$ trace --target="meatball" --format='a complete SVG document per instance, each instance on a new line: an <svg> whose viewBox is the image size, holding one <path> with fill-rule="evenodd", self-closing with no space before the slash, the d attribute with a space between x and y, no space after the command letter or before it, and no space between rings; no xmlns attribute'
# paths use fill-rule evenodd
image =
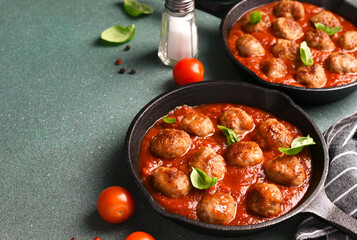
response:
<svg viewBox="0 0 357 240"><path fill-rule="evenodd" d="M300 54L299 50L300 48L299 44L296 43L292 41L282 39L278 39L276 44L271 48L271 51L275 57L290 60L299 60L300 58Z"/></svg>
<svg viewBox="0 0 357 240"><path fill-rule="evenodd" d="M341 47L342 48L346 50L353 50L357 48L357 31L345 31L338 40L338 42Z"/></svg>
<svg viewBox="0 0 357 240"><path fill-rule="evenodd" d="M282 156L264 163L264 169L267 176L273 181L277 183L286 185L291 186L297 186L301 185L304 181L306 177L304 169L299 161L296 156Z"/></svg>
<svg viewBox="0 0 357 240"><path fill-rule="evenodd" d="M188 177L181 171L176 168L161 167L157 167L153 172L152 177L153 187L165 195L172 198L176 198L182 196L186 194L190 191L190 183Z"/></svg>
<svg viewBox="0 0 357 240"><path fill-rule="evenodd" d="M261 56L265 54L265 51L263 47L259 41L253 36L249 34L243 34L236 42L236 47L238 51L242 56L247 57Z"/></svg>
<svg viewBox="0 0 357 240"><path fill-rule="evenodd" d="M231 195L224 193L219 192L209 195L205 195L202 199L197 206L197 213L200 220L204 222L215 224L226 224L233 220L235 216L236 212L236 208L237 204Z"/></svg>
<svg viewBox="0 0 357 240"><path fill-rule="evenodd" d="M306 33L305 37L306 43L307 41L308 46L322 51L330 51L334 49L335 47L334 43L333 43L328 34L323 31L319 29L315 29L317 30L310 31Z"/></svg>
<svg viewBox="0 0 357 240"><path fill-rule="evenodd" d="M244 132L252 130L254 127L254 121L250 115L248 115L243 109L233 107L228 110L224 112L220 118L220 123L224 126L231 129L238 135L242 135Z"/></svg>
<svg viewBox="0 0 357 240"><path fill-rule="evenodd" d="M309 87L316 88L318 88L324 86L327 80L324 70L324 69L320 64L315 64L311 66L302 66L298 67L296 72L295 75L295 79L300 83Z"/></svg>
<svg viewBox="0 0 357 240"><path fill-rule="evenodd" d="M337 53L333 53L327 58L326 63L328 68L331 72L340 73L356 73L357 71L357 61L353 56L346 53L342 53L335 52Z"/></svg>
<svg viewBox="0 0 357 240"><path fill-rule="evenodd" d="M269 217L278 215L281 211L281 205L283 201L283 197L281 192L275 184L271 184L263 182L261 183L256 183L252 185L248 192L246 202L247 200L247 207L250 212L259 216L265 217Z"/></svg>
<svg viewBox="0 0 357 240"><path fill-rule="evenodd" d="M287 73L287 67L282 59L278 58L274 58L270 59L266 59L266 60L262 62L261 67L262 70L268 77L273 78L279 78L284 77Z"/></svg>
<svg viewBox="0 0 357 240"><path fill-rule="evenodd" d="M272 119L272 118L265 121L259 126L258 131L258 135L262 138L262 142L260 144L263 149L267 149L272 148L278 149L280 147L290 147L290 145L293 140L293 139L290 133L286 127L280 122L275 119Z"/></svg>
<svg viewBox="0 0 357 240"><path fill-rule="evenodd" d="M204 137L209 135L214 132L214 127L212 122L209 117L199 113L189 113L184 116L184 117L181 123L181 125L182 129L189 133L200 137Z"/></svg>
<svg viewBox="0 0 357 240"><path fill-rule="evenodd" d="M155 137L151 140L150 147L151 151L157 156L161 158L168 159L176 158L181 156L187 152L190 147L191 143L191 139L189 135L185 131L181 130L171 129L164 129L159 131Z"/></svg>
<svg viewBox="0 0 357 240"><path fill-rule="evenodd" d="M254 142L250 141L240 141L229 146L225 154L226 160L229 164L243 167L246 166L251 166L256 165L262 162L263 160L263 153L258 144Z"/></svg>
<svg viewBox="0 0 357 240"><path fill-rule="evenodd" d="M241 23L242 25L242 29L246 32L250 33L263 31L265 29L271 26L271 24L269 16L263 12L260 12L262 16L262 18L258 23L254 25L250 23L250 19L251 13L249 13L243 16Z"/></svg>
<svg viewBox="0 0 357 240"><path fill-rule="evenodd" d="M326 10L322 10L322 11L310 18L310 20L313 24L316 23L321 23L328 27L339 27L340 25L340 23L336 16L332 13Z"/></svg>
<svg viewBox="0 0 357 240"><path fill-rule="evenodd" d="M285 39L290 40L294 40L299 38L303 36L304 34L303 30L299 23L288 18L284 18L280 17L273 22L273 26L272 27L273 33L276 37Z"/></svg>
<svg viewBox="0 0 357 240"><path fill-rule="evenodd" d="M295 1L285 0L281 0L274 8L274 14L278 17L294 18L298 20L306 18L305 17L305 13L303 5L301 2Z"/></svg>
<svg viewBox="0 0 357 240"><path fill-rule="evenodd" d="M190 167L198 168L202 170L210 177L217 177L218 179L222 179L227 170L226 169L226 165L223 157L215 152L212 148L208 147L200 147L194 154L192 159L189 163Z"/></svg>

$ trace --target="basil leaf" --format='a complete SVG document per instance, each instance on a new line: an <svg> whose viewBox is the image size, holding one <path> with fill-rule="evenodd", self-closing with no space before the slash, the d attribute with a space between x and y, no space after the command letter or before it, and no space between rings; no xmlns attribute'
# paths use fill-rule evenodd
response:
<svg viewBox="0 0 357 240"><path fill-rule="evenodd" d="M167 123L171 124L176 122L176 118L169 118L165 116L163 116L163 121Z"/></svg>
<svg viewBox="0 0 357 240"><path fill-rule="evenodd" d="M293 141L291 144L291 148L285 148L279 147L279 151L288 155L295 155L302 151L305 146L312 145L316 144L313 139L308 134L307 137L299 137L293 140Z"/></svg>
<svg viewBox="0 0 357 240"><path fill-rule="evenodd" d="M250 24L255 25L259 23L261 21L262 17L261 13L260 12L256 10L257 11L253 11L250 16Z"/></svg>
<svg viewBox="0 0 357 240"><path fill-rule="evenodd" d="M215 185L216 184L218 179L215 177L212 178L207 175L204 171L198 168L193 168L192 166L192 171L190 175L190 179L193 186L201 190L203 189L207 189Z"/></svg>
<svg viewBox="0 0 357 240"><path fill-rule="evenodd" d="M314 23L314 24L317 30L318 29L319 29L323 31L329 35L330 36L331 36L336 33L341 31L343 28L343 26L337 27L328 27L321 23Z"/></svg>
<svg viewBox="0 0 357 240"><path fill-rule="evenodd" d="M234 143L238 142L238 138L236 134L233 130L223 126L219 125L218 126L218 127L223 133L226 137L228 146L229 146Z"/></svg>
<svg viewBox="0 0 357 240"><path fill-rule="evenodd" d="M150 14L154 12L154 10L149 6L145 4L137 2L136 0L124 0L124 8L127 13L132 16L138 16L142 14Z"/></svg>
<svg viewBox="0 0 357 240"><path fill-rule="evenodd" d="M311 51L310 53L310 49L307 45L306 41L303 41L300 46L300 57L303 63L307 66L311 66L314 62L312 58Z"/></svg>
<svg viewBox="0 0 357 240"><path fill-rule="evenodd" d="M126 27L118 25L107 29L101 33L101 38L106 41L114 43L124 43L129 41L134 37L136 30L135 25L133 24L130 26Z"/></svg>

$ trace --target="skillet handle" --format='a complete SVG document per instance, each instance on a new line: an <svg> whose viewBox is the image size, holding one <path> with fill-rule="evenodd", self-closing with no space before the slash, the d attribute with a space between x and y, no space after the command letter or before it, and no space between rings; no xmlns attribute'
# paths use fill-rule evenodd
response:
<svg viewBox="0 0 357 240"><path fill-rule="evenodd" d="M235 4L227 4L229 5L224 4L220 4L214 1L210 0L194 0L195 2L195 7L198 9L217 17L221 19L223 19L228 12L228 10Z"/></svg>
<svg viewBox="0 0 357 240"><path fill-rule="evenodd" d="M323 220L349 235L354 239L357 239L357 220L344 212L334 204L330 200L327 196L324 190L321 190L314 200L303 209L303 213L304 212L312 213L317 216Z"/></svg>

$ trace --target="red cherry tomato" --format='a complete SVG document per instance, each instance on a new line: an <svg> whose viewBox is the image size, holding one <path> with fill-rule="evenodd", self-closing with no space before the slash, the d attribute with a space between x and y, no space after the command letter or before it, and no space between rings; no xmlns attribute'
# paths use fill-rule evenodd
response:
<svg viewBox="0 0 357 240"><path fill-rule="evenodd" d="M138 231L139 232L135 232L131 234L127 237L126 238L125 240L155 240L151 235L144 232Z"/></svg>
<svg viewBox="0 0 357 240"><path fill-rule="evenodd" d="M184 58L176 63L173 70L173 77L176 84L180 86L186 84L203 81L204 73L204 68L201 62L198 60L194 58Z"/></svg>
<svg viewBox="0 0 357 240"><path fill-rule="evenodd" d="M102 219L108 222L113 223L120 223L125 221L132 216L135 208L135 204L134 199L128 190L124 189L123 187L117 186L113 186L104 190L100 195L97 201L97 210Z"/></svg>

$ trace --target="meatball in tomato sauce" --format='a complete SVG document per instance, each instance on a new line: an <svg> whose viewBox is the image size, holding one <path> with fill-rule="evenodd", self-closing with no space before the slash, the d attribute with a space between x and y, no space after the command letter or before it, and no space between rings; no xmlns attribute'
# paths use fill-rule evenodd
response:
<svg viewBox="0 0 357 240"><path fill-rule="evenodd" d="M346 49L344 50L349 50L349 51L353 50L357 48L357 31L346 31L346 32L342 34L338 41L339 44L341 48Z"/></svg>
<svg viewBox="0 0 357 240"><path fill-rule="evenodd" d="M302 184L306 178L306 175L303 167L296 156L283 156L278 158L267 161L264 164L264 169L267 176L273 181L277 183L289 186L298 186Z"/></svg>
<svg viewBox="0 0 357 240"><path fill-rule="evenodd" d="M150 144L150 148L153 153L157 156L161 158L167 159L171 159L179 157L186 153L190 147L191 143L191 139L189 135L185 131L181 130L171 129L164 129L159 131L157 135L153 138Z"/></svg>
<svg viewBox="0 0 357 240"><path fill-rule="evenodd" d="M200 137L204 137L209 135L213 133L214 131L214 127L212 122L209 117L205 116L204 114L196 113L189 113L184 116L182 121L181 124L182 129L189 133Z"/></svg>
<svg viewBox="0 0 357 240"><path fill-rule="evenodd" d="M279 58L270 58L272 59L268 59L262 62L261 67L262 71L269 77L274 78L279 78L284 77L287 73L287 67L283 60Z"/></svg>
<svg viewBox="0 0 357 240"><path fill-rule="evenodd" d="M271 49L272 54L276 57L288 60L298 60L300 59L300 55L299 48L300 48L299 44L298 44L293 41L282 39L278 39L277 42Z"/></svg>
<svg viewBox="0 0 357 240"><path fill-rule="evenodd" d="M194 154L192 159L189 163L190 167L198 168L202 170L210 177L215 177L219 179L222 179L227 171L225 162L223 157L215 152L213 148L207 147L200 147Z"/></svg>
<svg viewBox="0 0 357 240"><path fill-rule="evenodd" d="M265 29L271 26L271 24L269 16L265 13L260 11L262 18L257 24L251 24L250 20L251 14L252 13L249 13L243 16L241 22L242 20L242 28L245 32L250 33L263 31Z"/></svg>
<svg viewBox="0 0 357 240"><path fill-rule="evenodd" d="M330 71L336 73L343 73L341 74L350 73L356 73L357 71L357 61L352 55L345 53L341 53L335 52L337 53L333 53L327 58L326 63L327 66Z"/></svg>
<svg viewBox="0 0 357 240"><path fill-rule="evenodd" d="M269 217L278 215L281 211L281 205L284 199L282 194L279 188L275 184L271 184L263 182L261 183L256 183L248 190L247 197L246 201L248 210L252 213L259 216L264 217Z"/></svg>
<svg viewBox="0 0 357 240"><path fill-rule="evenodd" d="M233 220L235 216L237 203L235 201L232 196L226 193L222 193L218 192L220 193L216 193L209 195L205 195L202 199L197 206L197 213L200 220L204 222L215 224L226 224Z"/></svg>
<svg viewBox="0 0 357 240"><path fill-rule="evenodd" d="M265 121L259 126L258 131L258 136L259 136L258 140L260 144L263 149L277 149L280 147L290 147L290 145L293 140L291 134L287 128L280 122L275 119L272 118Z"/></svg>
<svg viewBox="0 0 357 240"><path fill-rule="evenodd" d="M325 51L332 51L335 47L334 43L333 42L330 38L328 34L323 31L319 29L315 29L317 30L313 30L306 33L305 38L306 41L308 46L314 48L318 50Z"/></svg>
<svg viewBox="0 0 357 240"><path fill-rule="evenodd" d="M153 171L152 178L153 187L160 192L165 195L172 198L176 198L182 196L186 194L190 191L190 183L188 177L181 171L176 168L160 167L159 167Z"/></svg>
<svg viewBox="0 0 357 240"><path fill-rule="evenodd" d="M283 17L276 19L273 23L273 33L276 37L285 39L290 40L294 40L299 38L303 36L304 34L303 30L299 23L288 18L281 18Z"/></svg>
<svg viewBox="0 0 357 240"><path fill-rule="evenodd" d="M340 23L336 16L332 13L326 10L322 10L322 11L310 18L310 20L312 23L312 24L316 23L320 23L328 27L339 27L340 25Z"/></svg>
<svg viewBox="0 0 357 240"><path fill-rule="evenodd" d="M296 19L297 20L305 18L305 11L302 3L298 1L282 0L274 7L274 12L275 16L279 17L292 18Z"/></svg>
<svg viewBox="0 0 357 240"><path fill-rule="evenodd" d="M263 153L261 149L258 144L252 141L240 141L238 142L233 144L229 146L225 154L225 158L227 162L231 165L240 166L240 167L257 165L263 161Z"/></svg>
<svg viewBox="0 0 357 240"><path fill-rule="evenodd" d="M230 109L224 112L220 118L220 121L221 125L233 130L237 135L241 135L248 131L251 131L254 127L254 121L252 117L243 110L239 108L231 107Z"/></svg>
<svg viewBox="0 0 357 240"><path fill-rule="evenodd" d="M317 64L315 64L311 66L305 66L305 65L298 67L296 72L295 75L296 80L300 83L308 87L316 88L323 87L325 84L327 80L324 69L321 65Z"/></svg>
<svg viewBox="0 0 357 240"><path fill-rule="evenodd" d="M244 57L262 56L263 55L265 54L265 51L261 43L253 36L249 34L244 34L236 40L236 48L240 54Z"/></svg>

